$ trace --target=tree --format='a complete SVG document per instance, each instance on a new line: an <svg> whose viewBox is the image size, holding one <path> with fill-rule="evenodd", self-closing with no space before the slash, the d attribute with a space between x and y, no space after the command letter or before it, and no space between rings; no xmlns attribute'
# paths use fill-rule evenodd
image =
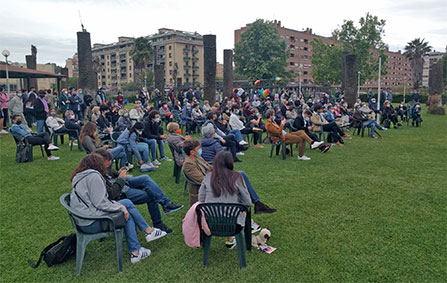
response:
<svg viewBox="0 0 447 283"><path fill-rule="evenodd" d="M143 37L139 37L134 40L134 44L130 54L133 60L135 68L135 78L137 78L136 82L143 87L144 84L144 78L147 72L147 64L153 60L155 51L152 47L151 43L148 38Z"/></svg>
<svg viewBox="0 0 447 283"><path fill-rule="evenodd" d="M412 41L407 43L404 54L410 61L411 66L413 71L413 85L414 89L419 89L419 87L422 83L422 79L424 60L423 55L431 51L431 46L428 45L428 42L424 42L425 39L416 38Z"/></svg>
<svg viewBox="0 0 447 283"><path fill-rule="evenodd" d="M234 53L235 71L240 74L250 79L270 79L273 81L274 77L279 76L285 78L291 77L292 72L285 70L288 64L287 59L289 55L285 41L281 40L277 30L271 21L266 21L259 19L252 23L246 31L241 34L241 40L235 46Z"/></svg>
<svg viewBox="0 0 447 283"><path fill-rule="evenodd" d="M384 53L388 46L381 40L384 33L385 20L379 20L377 16L373 16L367 12L365 17L360 18L358 27L357 28L352 20L345 20L340 28L336 29L332 32L333 45L327 45L323 43L321 39L315 39L311 43L313 48L312 63L313 66L312 75L315 81L324 84L341 84L341 69L342 53L347 52L356 55L357 70L361 72L361 84L370 79L375 78L378 71L378 60L372 51L376 49L382 60L382 74L386 74L386 67L385 62L387 57Z"/></svg>

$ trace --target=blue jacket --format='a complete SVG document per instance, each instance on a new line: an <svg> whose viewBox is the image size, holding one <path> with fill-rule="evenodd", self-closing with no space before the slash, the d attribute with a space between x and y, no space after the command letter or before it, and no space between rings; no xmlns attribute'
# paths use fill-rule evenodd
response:
<svg viewBox="0 0 447 283"><path fill-rule="evenodd" d="M182 109L182 112L180 118L180 122L179 120L180 125L186 125L187 123L187 121L192 120L192 111L187 109L186 106Z"/></svg>
<svg viewBox="0 0 447 283"><path fill-rule="evenodd" d="M21 125L13 124L12 125L10 129L11 134L18 140L19 140L23 137L27 137L32 135L30 131L22 124Z"/></svg>
<svg viewBox="0 0 447 283"><path fill-rule="evenodd" d="M124 132L121 133L116 142L126 147L132 151L135 155L139 161L142 160L140 153L137 147L137 144L139 137L136 132L133 132L129 137L129 129L125 129Z"/></svg>
<svg viewBox="0 0 447 283"><path fill-rule="evenodd" d="M202 154L202 158L209 163L213 161L214 157L220 152L223 151L223 148L218 140L213 138L203 138L199 141L201 142Z"/></svg>

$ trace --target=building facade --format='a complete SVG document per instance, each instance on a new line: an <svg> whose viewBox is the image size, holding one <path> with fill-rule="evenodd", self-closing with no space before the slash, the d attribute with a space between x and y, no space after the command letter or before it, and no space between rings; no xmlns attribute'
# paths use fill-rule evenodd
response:
<svg viewBox="0 0 447 283"><path fill-rule="evenodd" d="M295 76L290 79L289 86L298 86L300 81L302 86L307 87L312 87L317 86L312 77L312 47L311 42L316 38L321 39L325 44L332 45L335 43L331 38L313 34L311 27L301 31L291 29L281 26L281 21L274 20L272 24L276 27L281 39L285 41L290 52L287 69L293 71ZM406 58L400 51L396 52L386 51L386 55L388 55L388 59L386 63L388 74L381 78L381 85L386 87L401 86L405 83L411 87L412 83L412 79L410 62ZM240 41L241 34L250 27L250 23L246 26L234 31L235 39L235 44ZM366 81L362 88L377 88L377 80ZM378 58L378 53L372 49L373 54Z"/></svg>
<svg viewBox="0 0 447 283"><path fill-rule="evenodd" d="M430 66L434 64L445 55L446 55L447 52L439 52L433 51L435 52L430 52L424 55L424 61L422 82L422 86L428 87L429 86L428 81L429 83L429 72Z"/></svg>
<svg viewBox="0 0 447 283"><path fill-rule="evenodd" d="M171 87L194 86L198 84L203 84L203 45L202 36L197 33L193 33L170 29L162 28L156 34L147 36L155 50L155 60L147 65L148 68L153 68L154 64L160 64L164 66L165 87ZM92 54L98 77L98 87L114 88L118 88L125 83L135 82L135 75L134 64L131 54L134 38L128 37L119 37L118 42L110 44L93 44Z"/></svg>
<svg viewBox="0 0 447 283"><path fill-rule="evenodd" d="M72 58L70 58L66 59L66 67L68 71L68 77L71 78L79 78L79 68L78 57L77 53L75 53Z"/></svg>

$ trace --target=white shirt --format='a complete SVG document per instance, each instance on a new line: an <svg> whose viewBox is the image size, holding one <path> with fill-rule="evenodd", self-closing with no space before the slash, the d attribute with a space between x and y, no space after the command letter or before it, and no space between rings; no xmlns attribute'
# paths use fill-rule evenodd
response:
<svg viewBox="0 0 447 283"><path fill-rule="evenodd" d="M230 127L234 130L238 129L239 130L244 129L244 124L240 120L236 114L232 113L230 116L230 120L229 121Z"/></svg>

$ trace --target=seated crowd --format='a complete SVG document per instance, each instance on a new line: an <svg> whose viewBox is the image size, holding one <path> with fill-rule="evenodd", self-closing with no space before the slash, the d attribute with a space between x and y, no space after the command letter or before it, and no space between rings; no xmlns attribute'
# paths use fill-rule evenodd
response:
<svg viewBox="0 0 447 283"><path fill-rule="evenodd" d="M163 214L169 214L184 207L172 202L154 180L146 174L134 177L127 173L133 169L134 156L142 173L155 170L164 163L172 160L165 155L166 142L173 150L173 158L176 165L182 168L189 182L189 204L213 202L240 203L250 206L254 204L254 213L272 213L277 210L263 203L245 171L234 171L234 162L242 162L241 157L249 149L251 136L254 148L263 148L262 142L292 144L296 144L298 148L298 160L307 161L312 159L304 154L306 141L312 149L318 149L323 153L328 152L333 145L344 146L344 139L352 139L347 132L348 128L368 128L370 138L376 138L375 134L380 135L376 130L387 130L392 123L395 129L402 125L397 118L408 119L408 110L403 102L395 110L389 101L383 102L382 124L376 121L377 105L373 97L368 103L358 100L353 109L349 109L342 96L332 98L324 93L314 93L307 99L293 91L285 91L264 97L256 91L252 94L236 91L231 98L219 99L213 106L202 99L200 90L180 92L177 97L172 90L163 101L161 93L156 93L156 108L149 104L150 96L145 88L141 91L133 108L129 111L125 109L122 95L113 102L107 102L104 90L100 89L94 100L97 105L85 105L88 95L74 89L60 93L58 109L63 111L63 118L58 118L56 107L44 99L44 93L29 92L35 107L44 112L29 119L27 124L31 126L34 118L37 124L37 134L21 123L27 117L22 112L11 116L12 124L10 131L16 140L24 139L32 145L44 145L49 160L60 159L51 153L58 148L50 141L50 134L67 134L72 143L76 138L87 153L72 174L71 207L88 215L103 215L116 211L123 211L126 219L125 232L127 245L133 264L149 256L151 251L141 246L137 238L136 227L144 233L148 243L174 231L163 223L159 207L161 205ZM80 221L83 232L96 233L104 229L99 221ZM146 204L152 221L152 228L142 217L134 205ZM412 108L413 123L421 124L420 105L416 102ZM228 238L227 247L235 247L234 239ZM192 134L202 135L200 140L191 138ZM113 170L112 161L118 163L117 170ZM241 218L237 223L242 227L245 222ZM328 144L323 139L326 133L328 137ZM168 134L164 134L164 121ZM182 128L186 135L182 136ZM263 139L264 132L268 136ZM85 117L89 120L84 124Z"/></svg>

